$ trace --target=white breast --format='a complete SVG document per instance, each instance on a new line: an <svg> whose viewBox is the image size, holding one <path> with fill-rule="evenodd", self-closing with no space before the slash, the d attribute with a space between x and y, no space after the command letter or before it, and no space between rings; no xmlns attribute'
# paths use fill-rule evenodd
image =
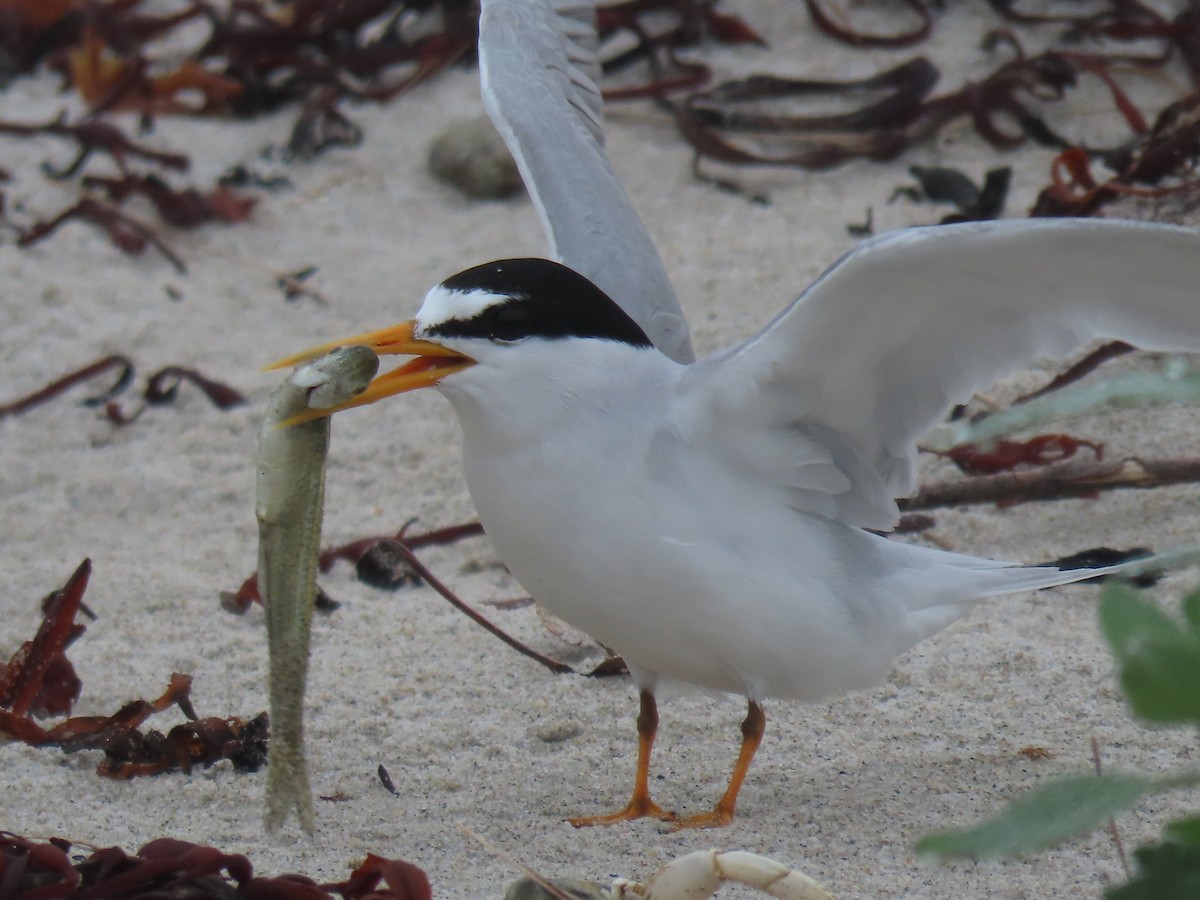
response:
<svg viewBox="0 0 1200 900"><path fill-rule="evenodd" d="M578 366L569 373L576 389L550 382L518 391L512 380L474 367L441 387L463 422L466 479L482 521L501 558L524 587L548 609L619 652L650 683L659 676L759 698L770 695L811 699L876 681L889 671L891 654L879 659L877 635L902 613L897 603L876 604L862 593L872 567L850 557L845 539L858 546L861 532L794 511L783 502L784 495L769 486L737 483L685 436L663 432L674 364L654 352L632 356L625 349L613 359L592 358L602 390ZM625 366L616 380L610 362ZM846 603L839 586L858 598ZM863 654L865 640L876 652Z"/></svg>

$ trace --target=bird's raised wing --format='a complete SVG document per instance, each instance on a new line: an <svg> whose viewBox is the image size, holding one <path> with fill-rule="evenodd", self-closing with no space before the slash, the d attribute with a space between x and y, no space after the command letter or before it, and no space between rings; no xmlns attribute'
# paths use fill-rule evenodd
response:
<svg viewBox="0 0 1200 900"><path fill-rule="evenodd" d="M1037 357L1063 357L1094 338L1119 338L1144 349L1200 352L1200 232L1166 225L1115 220L1033 219L908 229L867 240L832 266L760 334L688 369L681 388L691 399L681 408L698 417L756 418L741 427L767 430L778 449L795 444L799 459L814 459L812 445L826 449L815 470L791 462L788 473L776 462L769 476L806 487L796 505L867 527L889 527L897 513L893 499L913 490L916 441L944 417L952 406ZM750 395L763 398L757 405L744 402Z"/></svg>
<svg viewBox="0 0 1200 900"><path fill-rule="evenodd" d="M538 212L554 258L589 278L612 298L640 325L657 347L677 362L692 362L694 356L685 320L657 250L604 153L602 98L596 82L599 73L593 4L587 0L483 0L479 34L481 85L485 107L515 159Z"/></svg>

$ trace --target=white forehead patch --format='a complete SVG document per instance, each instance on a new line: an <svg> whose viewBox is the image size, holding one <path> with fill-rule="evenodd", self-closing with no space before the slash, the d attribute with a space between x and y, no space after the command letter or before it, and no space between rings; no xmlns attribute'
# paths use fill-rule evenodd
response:
<svg viewBox="0 0 1200 900"><path fill-rule="evenodd" d="M437 285L428 292L415 319L422 330L453 320L467 321L474 318L484 310L498 303L508 301L509 297L481 288L475 288L465 291L448 289L443 285Z"/></svg>

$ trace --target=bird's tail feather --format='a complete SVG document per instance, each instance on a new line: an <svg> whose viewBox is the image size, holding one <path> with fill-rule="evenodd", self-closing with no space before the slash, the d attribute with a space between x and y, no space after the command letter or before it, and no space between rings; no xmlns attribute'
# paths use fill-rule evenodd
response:
<svg viewBox="0 0 1200 900"><path fill-rule="evenodd" d="M1200 547L1192 547L1147 556L1108 566L1068 568L1050 565L1014 566L982 570L977 584L981 589L977 596L981 599L996 595L1058 586L1104 576L1112 576L1130 578L1200 563Z"/></svg>
<svg viewBox="0 0 1200 900"><path fill-rule="evenodd" d="M995 596L1059 586L1102 576L1132 577L1200 564L1200 547L1191 547L1152 555L1118 564L1099 567L1067 568L1050 565L1012 565L964 556L945 568L945 576L938 587L925 593L911 605L905 619L906 646L910 646L946 627L984 599Z"/></svg>

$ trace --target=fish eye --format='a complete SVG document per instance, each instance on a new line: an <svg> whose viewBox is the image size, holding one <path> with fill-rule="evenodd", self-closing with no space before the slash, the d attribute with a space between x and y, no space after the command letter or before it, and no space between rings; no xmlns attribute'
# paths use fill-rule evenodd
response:
<svg viewBox="0 0 1200 900"><path fill-rule="evenodd" d="M490 321L490 338L494 341L506 343L515 342L529 336L529 312L521 307L508 305L496 310L492 315Z"/></svg>

